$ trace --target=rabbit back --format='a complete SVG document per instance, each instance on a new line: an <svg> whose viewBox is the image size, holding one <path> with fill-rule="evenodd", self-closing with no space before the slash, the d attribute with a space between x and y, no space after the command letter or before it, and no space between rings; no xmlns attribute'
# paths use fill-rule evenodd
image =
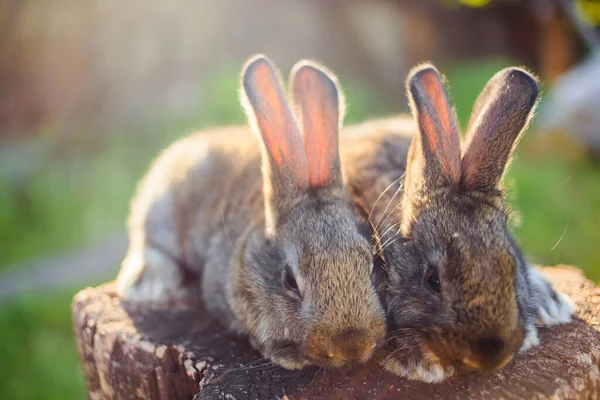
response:
<svg viewBox="0 0 600 400"><path fill-rule="evenodd" d="M163 300L183 295L186 277L205 279L205 268L215 266L226 269L229 265L238 238L253 219L260 219L264 214L262 204L262 181L260 167L260 155L251 131L246 127L227 127L196 133L174 143L159 155L141 181L132 202L128 224L130 247L118 279L118 286L125 297L134 300ZM145 286L153 281L153 290L136 290L137 285ZM225 280L227 274L225 270L209 276Z"/></svg>
<svg viewBox="0 0 600 400"><path fill-rule="evenodd" d="M369 216L381 214L383 210L376 211L381 207L385 207L391 200L391 196L396 192L396 200L400 199L402 194L402 179L405 173L409 146L412 138L417 128L415 123L409 115L402 114L398 116L369 121L344 128L340 145L340 150L345 181L351 193L353 203L359 205Z"/></svg>

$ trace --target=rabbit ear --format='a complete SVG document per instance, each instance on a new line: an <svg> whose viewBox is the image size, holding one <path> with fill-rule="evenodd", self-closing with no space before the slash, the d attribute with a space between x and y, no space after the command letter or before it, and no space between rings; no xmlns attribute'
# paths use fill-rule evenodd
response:
<svg viewBox="0 0 600 400"><path fill-rule="evenodd" d="M413 114L418 124L418 136L414 138L411 145L409 165L407 169L407 174L413 174L416 168L420 176L410 178L420 181L429 188L458 184L460 177L460 137L453 108L449 103L443 83L439 73L430 63L416 67L411 71L407 80L407 90Z"/></svg>
<svg viewBox="0 0 600 400"><path fill-rule="evenodd" d="M305 61L301 61L294 66L290 75L291 91L301 125L308 166L309 187L331 186L342 187L342 178L338 145L338 134L343 116L343 95L338 86L336 77L321 66Z"/></svg>
<svg viewBox="0 0 600 400"><path fill-rule="evenodd" d="M263 153L263 169L265 189L265 197L267 204L279 209L286 206L308 187L308 174L306 157L302 140L298 126L283 92L281 82L274 66L263 56L259 55L249 60L244 67L242 74L242 100L250 124L262 143Z"/></svg>
<svg viewBox="0 0 600 400"><path fill-rule="evenodd" d="M496 188L500 182L520 133L525 129L531 117L538 98L538 87L536 79L524 70L517 68L506 68L495 75L488 83L476 101L470 120L468 129L466 150L462 159L461 169L462 173L461 180L462 186L467 189L487 190Z"/></svg>

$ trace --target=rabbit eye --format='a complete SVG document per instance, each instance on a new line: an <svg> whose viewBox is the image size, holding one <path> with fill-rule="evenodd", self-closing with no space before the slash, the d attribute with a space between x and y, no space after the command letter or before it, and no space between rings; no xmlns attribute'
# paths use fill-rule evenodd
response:
<svg viewBox="0 0 600 400"><path fill-rule="evenodd" d="M286 265L285 270L284 280L284 284L285 288L291 292L293 292L297 297L301 298L300 290L299 290L297 282L291 267L290 267Z"/></svg>
<svg viewBox="0 0 600 400"><path fill-rule="evenodd" d="M428 287L434 292L436 293L440 293L441 291L441 283L437 269L433 267L430 267L426 275L425 276L425 282Z"/></svg>

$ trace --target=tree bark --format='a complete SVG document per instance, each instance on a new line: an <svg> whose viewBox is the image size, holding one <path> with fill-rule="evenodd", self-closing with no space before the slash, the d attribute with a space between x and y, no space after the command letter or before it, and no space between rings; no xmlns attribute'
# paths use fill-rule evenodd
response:
<svg viewBox="0 0 600 400"><path fill-rule="evenodd" d="M577 305L578 317L572 324L540 329L541 345L521 355L501 372L492 374L476 373L460 374L441 384L428 384L405 380L384 371L375 363L354 369L329 372L309 369L298 372L283 370L264 360L242 339L227 335L200 307L196 296L166 308L135 308L123 302L115 295L112 284L83 290L75 296L72 309L76 337L90 399L265 399L280 398L295 399L389 399L496 398L543 399L547 398L600 399L600 288L587 281L580 271L570 267L542 268L559 289L570 295Z"/></svg>

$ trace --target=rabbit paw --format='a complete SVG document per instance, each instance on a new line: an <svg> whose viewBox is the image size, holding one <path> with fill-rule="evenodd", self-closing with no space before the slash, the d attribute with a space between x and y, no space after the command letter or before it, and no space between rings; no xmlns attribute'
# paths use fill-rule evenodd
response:
<svg viewBox="0 0 600 400"><path fill-rule="evenodd" d="M422 381L430 383L438 383L443 381L454 374L454 368L451 366L444 366L440 363L436 361L423 359L424 360L415 360L408 362L404 362L394 359L385 365L385 369L395 374L406 378L412 380Z"/></svg>
<svg viewBox="0 0 600 400"><path fill-rule="evenodd" d="M547 326L572 322L571 321L575 310L575 306L573 300L564 293L553 291L553 295L551 295L549 299L538 307L538 323Z"/></svg>
<svg viewBox="0 0 600 400"><path fill-rule="evenodd" d="M125 300L137 303L147 302L162 303L181 298L186 293L182 286L183 280L183 273L179 266L175 264L172 260L153 248L146 248L142 251L129 252L123 262L121 270L117 278L116 287L117 293Z"/></svg>
<svg viewBox="0 0 600 400"><path fill-rule="evenodd" d="M288 370L298 370L308 365L307 361L296 358L290 357L274 356L270 356L271 360L276 364Z"/></svg>
<svg viewBox="0 0 600 400"><path fill-rule="evenodd" d="M526 328L526 333L521 347L518 352L524 352L531 348L539 345L540 344L539 339L537 332L537 330L535 326L531 325Z"/></svg>
<svg viewBox="0 0 600 400"><path fill-rule="evenodd" d="M571 322L575 309L574 302L566 295L555 290L552 286L550 282L545 279L537 269L530 267L529 274L532 290L532 297L536 311L537 324L547 326Z"/></svg>

